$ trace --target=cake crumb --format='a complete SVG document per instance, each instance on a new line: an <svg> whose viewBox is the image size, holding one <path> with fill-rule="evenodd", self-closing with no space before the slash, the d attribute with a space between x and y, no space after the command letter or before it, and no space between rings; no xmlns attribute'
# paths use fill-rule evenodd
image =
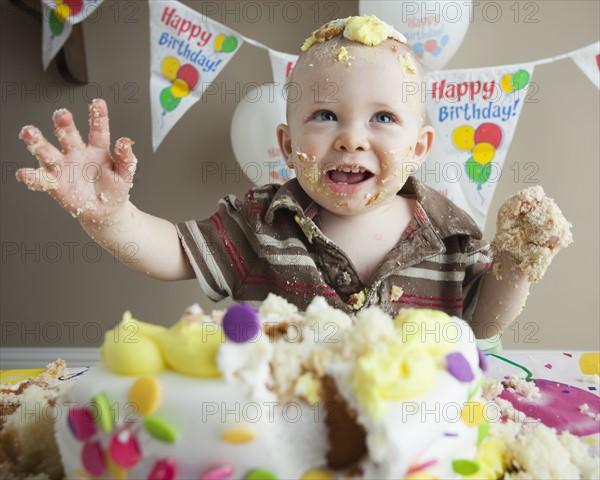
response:
<svg viewBox="0 0 600 480"><path fill-rule="evenodd" d="M392 285L391 289L391 293L390 300L393 302L397 301L403 296L404 292L402 288L396 285Z"/></svg>

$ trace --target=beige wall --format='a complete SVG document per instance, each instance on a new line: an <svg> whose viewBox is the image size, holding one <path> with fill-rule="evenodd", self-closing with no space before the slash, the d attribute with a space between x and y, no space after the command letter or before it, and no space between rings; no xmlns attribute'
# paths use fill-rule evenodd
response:
<svg viewBox="0 0 600 480"><path fill-rule="evenodd" d="M71 109L81 127L87 128L87 99L102 95L109 103L113 138L132 136L140 163L132 199L141 209L175 221L210 216L219 197L225 193L243 194L251 185L241 177L203 179L203 160L217 162L224 169L233 170L236 164L229 141L229 126L236 102L233 94L223 101L215 95L191 108L154 155L151 149L149 94L148 10L146 2L105 1L99 18L84 25L90 84L87 88L65 86L54 65L44 74L41 65L41 26L2 0L1 86L2 90L0 141L2 170L1 195L2 246L1 297L2 346L98 346L103 332L117 321L126 308L145 321L172 324L186 306L196 301L209 310L216 306L204 298L195 281L164 283L139 276L94 247L77 223L44 194L30 192L13 179L15 167L36 163L17 138L21 126L34 122L50 135L52 111L62 106ZM525 311L503 338L506 348L599 349L599 244L599 128L598 90L570 60L536 68L533 80L538 86L537 103L526 104L491 208L486 237L494 235L493 218L502 199L529 184L525 176L536 168L531 180L538 181L557 202L573 225L575 243L557 257L543 282L533 287ZM515 9L516 2L494 2L486 19L482 13L488 2L476 2L474 20L460 50L446 68L479 67L533 60L567 52L599 40L599 1L527 1ZM298 22L291 22L276 8L273 22L253 23L229 13L225 23L241 33L282 51L296 52L301 41L333 11L336 18L359 13L356 1L322 2L282 2L277 4L294 3L303 9ZM247 44L218 79L219 85L230 90L250 82L270 82L268 54ZM208 2L220 9L213 18L220 21L226 3L231 12L237 2ZM496 22L488 21L498 5L503 17ZM202 2L185 1L194 8L200 9ZM515 22L515 10L521 14Z"/></svg>

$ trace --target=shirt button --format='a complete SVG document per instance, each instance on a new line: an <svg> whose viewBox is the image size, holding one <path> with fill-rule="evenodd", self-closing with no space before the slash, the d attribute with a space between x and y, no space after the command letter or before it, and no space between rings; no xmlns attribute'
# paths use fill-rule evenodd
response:
<svg viewBox="0 0 600 480"><path fill-rule="evenodd" d="M352 280L350 274L346 271L343 272L336 277L336 284L341 287L350 285L350 284Z"/></svg>

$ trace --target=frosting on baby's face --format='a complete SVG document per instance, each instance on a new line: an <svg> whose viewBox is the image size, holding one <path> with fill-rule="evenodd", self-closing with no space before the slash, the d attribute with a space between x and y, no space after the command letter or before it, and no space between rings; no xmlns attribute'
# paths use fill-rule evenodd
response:
<svg viewBox="0 0 600 480"><path fill-rule="evenodd" d="M428 150L422 138L428 127L423 127L422 77L408 46L387 37L375 46L368 46L363 43L348 39L339 34L334 38L311 44L299 58L288 85L288 126L280 127L278 136L289 166L294 169L301 186L321 207L340 215L356 215L390 204L411 173L416 171ZM351 36L355 33L366 41L377 40L377 31L370 37L350 30ZM358 23L355 29L360 32Z"/></svg>

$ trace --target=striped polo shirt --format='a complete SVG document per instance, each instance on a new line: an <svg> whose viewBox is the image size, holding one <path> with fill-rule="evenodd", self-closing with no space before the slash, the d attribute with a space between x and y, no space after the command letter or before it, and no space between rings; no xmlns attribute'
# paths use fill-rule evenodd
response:
<svg viewBox="0 0 600 480"><path fill-rule="evenodd" d="M351 261L344 252L321 232L318 225L318 206L302 189L295 178L284 185L270 185L250 190L243 199L230 195L220 199L217 212L208 219L177 224L177 231L202 289L214 302L230 296L237 301L258 304L271 292L281 296L304 311L315 296L322 296L333 306L351 313L369 305L377 305L392 315L402 308L411 307L440 309L452 315L470 319L478 297L483 273L490 267L486 244L479 229L472 218L441 194L411 177L398 194L416 199L414 215L395 248L390 251L368 285L362 284Z"/></svg>

